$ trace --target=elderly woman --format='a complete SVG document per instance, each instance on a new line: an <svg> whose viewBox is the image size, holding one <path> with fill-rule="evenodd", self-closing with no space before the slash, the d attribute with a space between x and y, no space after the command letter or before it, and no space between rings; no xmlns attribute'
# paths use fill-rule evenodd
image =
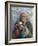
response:
<svg viewBox="0 0 38 46"><path fill-rule="evenodd" d="M30 21L28 21L28 17L25 13L21 13L20 16L20 17L19 21L15 23L14 31L15 35L15 38L27 38L32 37L33 32L32 34L32 32L33 28L32 30L32 25Z"/></svg>

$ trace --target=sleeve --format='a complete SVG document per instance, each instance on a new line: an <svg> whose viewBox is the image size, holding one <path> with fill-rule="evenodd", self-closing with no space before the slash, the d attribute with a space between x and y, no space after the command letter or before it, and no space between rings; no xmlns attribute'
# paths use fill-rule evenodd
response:
<svg viewBox="0 0 38 46"><path fill-rule="evenodd" d="M31 22L27 22L26 25L29 30L32 31L33 29Z"/></svg>
<svg viewBox="0 0 38 46"><path fill-rule="evenodd" d="M33 28L31 22L27 22L26 25L29 30L29 36L31 37L33 33Z"/></svg>
<svg viewBox="0 0 38 46"><path fill-rule="evenodd" d="M19 25L17 24L15 24L14 31L15 36L18 37L19 37Z"/></svg>

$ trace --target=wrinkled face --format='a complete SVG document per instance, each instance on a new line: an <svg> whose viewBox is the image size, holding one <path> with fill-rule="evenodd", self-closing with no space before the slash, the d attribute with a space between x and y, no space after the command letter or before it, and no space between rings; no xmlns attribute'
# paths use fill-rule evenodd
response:
<svg viewBox="0 0 38 46"><path fill-rule="evenodd" d="M25 15L27 14L22 14L22 21L23 21L27 22L28 18L29 17Z"/></svg>

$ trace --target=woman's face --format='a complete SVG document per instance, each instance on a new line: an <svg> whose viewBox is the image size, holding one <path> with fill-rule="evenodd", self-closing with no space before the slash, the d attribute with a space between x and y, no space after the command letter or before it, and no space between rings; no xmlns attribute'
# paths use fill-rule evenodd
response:
<svg viewBox="0 0 38 46"><path fill-rule="evenodd" d="M29 17L25 15L27 14L22 14L22 21L23 21L27 22L28 18Z"/></svg>

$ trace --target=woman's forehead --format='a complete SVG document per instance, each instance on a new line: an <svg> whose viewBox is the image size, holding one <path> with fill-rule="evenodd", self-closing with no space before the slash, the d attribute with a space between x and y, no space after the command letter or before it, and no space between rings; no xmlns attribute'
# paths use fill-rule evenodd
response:
<svg viewBox="0 0 38 46"><path fill-rule="evenodd" d="M21 16L24 17L29 17L25 15L26 16Z"/></svg>

